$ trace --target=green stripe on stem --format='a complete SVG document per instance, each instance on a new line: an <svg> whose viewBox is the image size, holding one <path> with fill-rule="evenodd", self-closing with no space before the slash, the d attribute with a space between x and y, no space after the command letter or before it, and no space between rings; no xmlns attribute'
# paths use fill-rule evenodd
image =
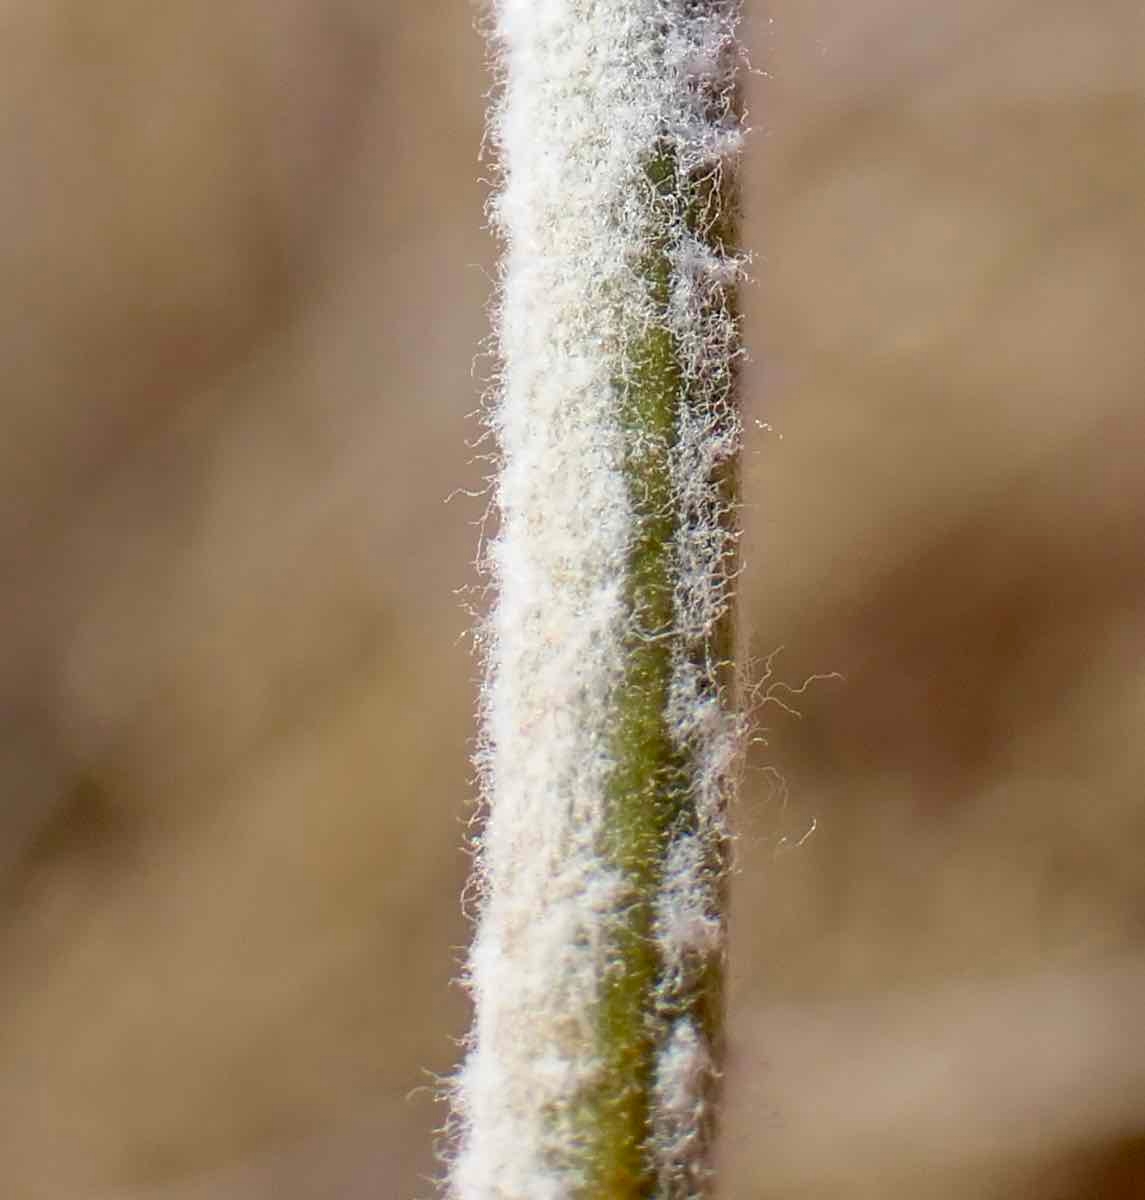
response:
<svg viewBox="0 0 1145 1200"><path fill-rule="evenodd" d="M592 1095L585 1099L588 1196L596 1200L639 1200L653 1195L656 1181L648 1148L652 1133L651 1100L658 1041L654 1019L662 966L654 935L654 908L670 838L687 818L690 766L674 740L668 718L674 643L679 641L674 604L678 521L672 475L672 462L687 388L675 339L667 324L671 269L665 230L649 239L653 249L642 269L655 317L647 326L632 331L621 389L621 422L626 436L625 473L636 529L627 564L627 600L630 628L625 641L625 673L613 701L615 727L611 749L615 765L609 787L603 853L627 883L627 904L614 930L597 1022L602 1073ZM648 171L653 217L670 198L677 176L671 158L661 157Z"/></svg>

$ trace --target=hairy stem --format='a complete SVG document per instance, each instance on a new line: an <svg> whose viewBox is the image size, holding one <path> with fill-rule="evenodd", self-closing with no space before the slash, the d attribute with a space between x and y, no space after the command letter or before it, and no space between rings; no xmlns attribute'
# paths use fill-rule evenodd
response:
<svg viewBox="0 0 1145 1200"><path fill-rule="evenodd" d="M508 243L499 324L505 375L490 420L503 454L496 495L503 525L490 556L499 596L486 635L483 772L489 814L478 846L482 912L468 971L477 1011L468 1060L455 1091L460 1143L449 1182L457 1200L694 1200L706 1192L720 1068L727 798L738 727L729 691L730 595L735 539L732 485L740 429L732 392L739 337L732 306L737 263L731 252L731 165L740 145L733 86L737 5L729 0L501 0L499 33L505 48L506 92L493 126L506 178L494 213Z"/></svg>

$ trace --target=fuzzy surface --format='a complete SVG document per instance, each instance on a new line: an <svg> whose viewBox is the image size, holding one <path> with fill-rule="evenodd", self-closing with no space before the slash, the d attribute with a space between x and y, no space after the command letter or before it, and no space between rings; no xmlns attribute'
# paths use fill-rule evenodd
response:
<svg viewBox="0 0 1145 1200"><path fill-rule="evenodd" d="M489 418L501 455L495 495L501 526L486 555L498 598L482 634L486 668L481 769L487 812L477 846L480 917L467 973L476 1011L466 1062L454 1085L455 1143L448 1188L453 1200L684 1200L705 1194L718 1074L726 849L724 810L739 729L728 695L729 611L734 542L732 469L741 434L732 396L738 336L730 298L740 264L729 248L729 176L742 138L733 103L738 5L715 0L498 0L494 43L503 89L490 127L503 174L493 218L506 246L496 325L503 368Z"/></svg>

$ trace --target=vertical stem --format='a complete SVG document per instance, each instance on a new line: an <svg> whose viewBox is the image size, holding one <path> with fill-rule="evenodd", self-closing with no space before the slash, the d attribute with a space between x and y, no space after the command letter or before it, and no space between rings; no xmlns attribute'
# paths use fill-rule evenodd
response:
<svg viewBox="0 0 1145 1200"><path fill-rule="evenodd" d="M454 1092L460 1139L450 1182L457 1200L693 1200L706 1192L719 1070L724 946L725 809L738 726L729 694L730 590L735 537L731 484L740 430L732 391L738 334L731 295L738 265L729 248L733 206L728 171L740 144L733 90L737 4L730 0L501 0L498 13L506 89L493 125L505 178L494 215L507 243L498 330L505 370L491 419L503 456L496 492L502 527L489 558L499 597L487 630L482 769L489 813L478 847L482 912L468 971L477 1011L468 1060Z"/></svg>

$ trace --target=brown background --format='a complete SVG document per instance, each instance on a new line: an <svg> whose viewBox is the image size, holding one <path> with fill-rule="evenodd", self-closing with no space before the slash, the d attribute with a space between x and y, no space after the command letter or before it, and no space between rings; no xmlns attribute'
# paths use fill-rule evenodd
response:
<svg viewBox="0 0 1145 1200"><path fill-rule="evenodd" d="M494 248L483 231L480 145L486 78L477 7L454 0L8 0L0 14L0 588L0 1189L22 1200L299 1200L430 1195L434 1073L449 1071L467 1015L457 973L475 669L464 638L479 515L482 468L472 450ZM1143 775L1145 254L1145 19L1139 2L755 0L750 10L745 240L756 256L748 292L745 639L755 662L759 730L737 814L732 1041L722 1194L730 1200L893 1200L897 1197L1082 1200L1145 1196L1145 904Z"/></svg>

